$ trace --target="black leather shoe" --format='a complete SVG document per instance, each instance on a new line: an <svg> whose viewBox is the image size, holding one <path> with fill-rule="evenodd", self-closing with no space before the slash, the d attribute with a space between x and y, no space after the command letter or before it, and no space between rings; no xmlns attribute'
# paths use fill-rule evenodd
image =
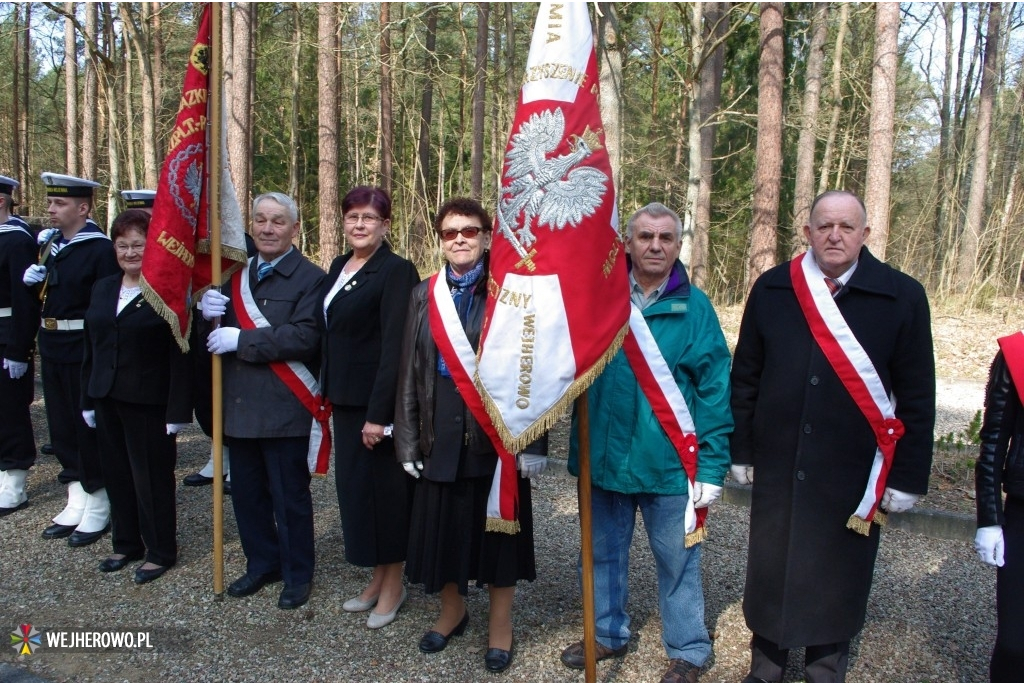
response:
<svg viewBox="0 0 1024 685"><path fill-rule="evenodd" d="M579 670L585 670L585 659L583 642L579 641L566 648L562 653L560 658L563 664L568 667ZM624 656L628 650L628 644L624 644L619 649L614 649L607 647L599 642L595 642L595 661L599 661L611 658Z"/></svg>
<svg viewBox="0 0 1024 685"><path fill-rule="evenodd" d="M469 622L468 609L463 618L449 634L445 635L433 630L429 631L423 635L419 643L419 648L421 652L428 653L435 653L444 650L452 636L459 636L464 633Z"/></svg>
<svg viewBox="0 0 1024 685"><path fill-rule="evenodd" d="M226 592L233 597L245 597L254 594L268 584L279 582L283 579L279 571L255 576L247 574L239 578L229 585Z"/></svg>
<svg viewBox="0 0 1024 685"><path fill-rule="evenodd" d="M129 555L118 558L109 557L100 562L98 567L99 571L106 573L119 571L131 563L142 559L144 555Z"/></svg>
<svg viewBox="0 0 1024 685"><path fill-rule="evenodd" d="M24 501L14 507L0 507L0 518L4 517L10 514L12 514L29 506L29 500Z"/></svg>
<svg viewBox="0 0 1024 685"><path fill-rule="evenodd" d="M42 536L45 539L56 539L65 538L71 535L75 530L77 526L75 525L63 525L54 523L48 527L43 531Z"/></svg>
<svg viewBox="0 0 1024 685"><path fill-rule="evenodd" d="M158 578L168 571L172 567L169 565L167 566L160 566L150 569L144 569L141 567L136 570L134 577L134 583L142 585Z"/></svg>
<svg viewBox="0 0 1024 685"><path fill-rule="evenodd" d="M498 648L489 648L485 654L484 660L486 669L491 672L500 673L507 669L511 663L514 650L514 639L509 650L505 650Z"/></svg>
<svg viewBox="0 0 1024 685"><path fill-rule="evenodd" d="M46 443L41 446L39 451L43 454L49 456L55 456L55 451L50 443Z"/></svg>
<svg viewBox="0 0 1024 685"><path fill-rule="evenodd" d="M104 528L98 531L90 533L85 533L75 530L68 538L68 545L71 547L82 547L90 545L97 541L110 531L110 524L108 523Z"/></svg>
<svg viewBox="0 0 1024 685"><path fill-rule="evenodd" d="M312 583L302 583L304 584L285 585L280 595L278 605L280 609L295 609L307 603L311 593Z"/></svg>
<svg viewBox="0 0 1024 685"><path fill-rule="evenodd" d="M187 486L203 486L212 484L214 479L211 477L204 476L197 472L186 476L183 480L183 484Z"/></svg>

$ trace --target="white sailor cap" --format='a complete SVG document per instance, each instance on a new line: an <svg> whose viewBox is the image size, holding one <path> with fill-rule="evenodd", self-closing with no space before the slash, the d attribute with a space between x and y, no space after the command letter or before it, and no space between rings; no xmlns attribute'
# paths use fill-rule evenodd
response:
<svg viewBox="0 0 1024 685"><path fill-rule="evenodd" d="M157 191L144 189L137 189L135 190L121 190L120 194L125 204L125 207L129 209L142 208L153 208Z"/></svg>
<svg viewBox="0 0 1024 685"><path fill-rule="evenodd" d="M40 175L47 188L47 197L72 197L91 198L93 194L93 189L101 185L96 182L80 178L48 172L44 172Z"/></svg>
<svg viewBox="0 0 1024 685"><path fill-rule="evenodd" d="M20 186L20 183L16 180L12 178L0 175L0 193L9 195L13 194L14 189Z"/></svg>

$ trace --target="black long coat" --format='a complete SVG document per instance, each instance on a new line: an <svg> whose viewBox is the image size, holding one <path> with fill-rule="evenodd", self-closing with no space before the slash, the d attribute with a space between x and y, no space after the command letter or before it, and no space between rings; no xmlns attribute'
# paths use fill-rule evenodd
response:
<svg viewBox="0 0 1024 685"><path fill-rule="evenodd" d="M864 493L877 444L871 429L812 337L795 295L786 263L763 274L753 286L744 313L732 371L732 408L736 424L731 446L733 463L755 465L747 576L743 607L747 623L753 631L785 648L848 641L862 629L879 540L877 525L867 537L845 527ZM896 396L896 416L904 422L906 434L898 443L887 486L906 492L925 494L931 465L935 408L935 379L929 308L923 287L915 280L882 263L862 247L856 271L836 301L843 316L870 357L886 389Z"/></svg>

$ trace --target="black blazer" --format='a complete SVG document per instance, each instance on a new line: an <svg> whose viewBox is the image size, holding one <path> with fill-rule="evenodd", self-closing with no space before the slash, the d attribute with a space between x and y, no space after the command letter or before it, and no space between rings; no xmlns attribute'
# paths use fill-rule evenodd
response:
<svg viewBox="0 0 1024 685"><path fill-rule="evenodd" d="M118 314L116 312L122 277L121 273L98 280L93 287L90 303L85 315L85 333L86 341L82 370L82 409L94 409L95 399L107 397L125 402L149 405L167 405L167 423L190 423L192 416L191 384L192 374L190 357L182 352L173 338L169 324L139 295Z"/></svg>
<svg viewBox="0 0 1024 685"><path fill-rule="evenodd" d="M321 390L336 407L367 407L366 421L386 426L393 421L399 358L410 293L420 279L415 266L409 261L393 253L385 242L334 298L327 310L325 319L322 305L352 253L348 253L335 259L324 282L320 298L321 307L317 319L322 331L322 357Z"/></svg>

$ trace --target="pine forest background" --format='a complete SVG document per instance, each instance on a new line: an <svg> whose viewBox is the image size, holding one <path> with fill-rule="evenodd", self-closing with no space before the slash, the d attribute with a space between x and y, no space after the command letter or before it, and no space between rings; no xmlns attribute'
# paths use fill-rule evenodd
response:
<svg viewBox="0 0 1024 685"><path fill-rule="evenodd" d="M601 68L602 109L623 220L640 205L661 200L685 217L684 259L695 279L721 305L741 302L754 276L803 249L801 232L812 196L827 188L847 188L867 198L872 252L926 283L933 296L979 304L1019 295L1024 259L1021 152L1024 105L1024 7L1019 3L618 3L591 3ZM440 260L429 226L435 209L446 197L471 194L493 208L537 8L535 3L222 3L229 153L233 178L242 200L272 189L288 192L300 202L302 251L325 266L345 249L339 199L356 184L383 185L394 194L391 242L429 274ZM0 172L21 179L21 215L45 217L43 170L85 176L103 183L94 217L103 225L122 208L117 189L154 188L179 103L184 69L202 6L197 3L30 3L0 3Z"/></svg>

